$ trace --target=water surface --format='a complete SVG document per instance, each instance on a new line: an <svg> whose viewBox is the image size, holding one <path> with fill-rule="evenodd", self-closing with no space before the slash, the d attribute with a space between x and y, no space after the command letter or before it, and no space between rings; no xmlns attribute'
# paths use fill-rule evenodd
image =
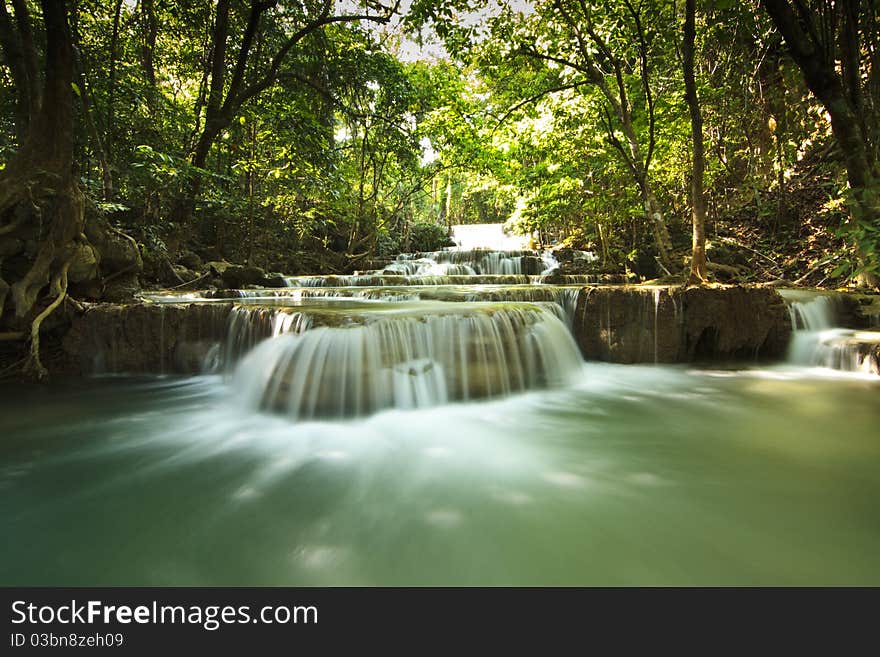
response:
<svg viewBox="0 0 880 657"><path fill-rule="evenodd" d="M0 407L0 585L393 585L466 584L627 585L880 584L880 412L878 379L791 367L738 371L586 364L576 382L561 389L411 411L393 410L346 422L298 421L245 409L230 382L216 375L183 379L106 378L49 388L4 388Z"/></svg>

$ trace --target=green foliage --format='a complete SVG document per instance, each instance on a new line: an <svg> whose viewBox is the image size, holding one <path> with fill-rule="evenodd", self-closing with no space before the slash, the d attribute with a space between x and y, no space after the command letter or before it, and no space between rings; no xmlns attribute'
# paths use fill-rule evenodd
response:
<svg viewBox="0 0 880 657"><path fill-rule="evenodd" d="M196 245L207 255L293 271L301 267L354 268L359 258L443 247L451 223L498 222L540 241L590 248L619 263L653 259L652 236L646 221L638 163L665 213L675 244L682 253L689 248L690 124L684 102L680 59L681 7L671 2L586 1L575 3L540 0L525 6L487 0L414 1L402 24L408 29L442 41L449 58L406 62L394 52L395 35L357 22L323 26L283 51L275 80L239 106L230 107L201 167L193 156L208 122L216 3L83 0L74 6L84 82L70 90L78 106L77 157L83 187L93 202L147 246L171 254ZM759 3L713 0L698 7L697 80L704 121L709 232L730 224L772 232L783 229L789 187L813 152L830 142L830 130L822 106L811 96ZM317 3L271 3L255 30L254 47L245 61L237 61L250 16L250 4L231 0L222 96L230 92L231 73L241 66L243 86L259 82L294 32L316 14ZM838 228L851 247L828 264L838 274L877 266L878 226L855 217ZM9 70L0 62L0 168L15 149L15 101ZM113 179L113 194L104 199L103 154ZM101 143L92 138L81 109L86 100ZM828 197L841 206L847 190L835 182ZM626 105L618 112L615 97Z"/></svg>

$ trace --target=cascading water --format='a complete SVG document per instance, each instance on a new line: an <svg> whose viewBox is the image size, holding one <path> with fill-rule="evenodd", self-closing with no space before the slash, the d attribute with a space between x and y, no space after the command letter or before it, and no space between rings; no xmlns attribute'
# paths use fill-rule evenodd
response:
<svg viewBox="0 0 880 657"><path fill-rule="evenodd" d="M564 321L571 318L584 278L526 276L395 276L300 278L293 288L154 295L154 303L132 304L121 323L100 322L108 330L84 339L89 354L105 353L108 371L152 371L113 363L172 365L194 345L208 345L229 376L79 381L51 392L17 385L0 394L0 490L0 534L17 539L0 543L0 582L15 586L141 585L145 586L526 585L859 585L880 583L880 535L873 506L859 502L880 496L877 392L880 380L835 376L802 367L723 369L624 366L582 361ZM659 327L686 314L667 290L641 288L632 313L646 361L657 360ZM799 292L788 295L797 339L834 332L834 297ZM620 319L611 304L586 303L607 291L589 287L580 298L578 327L597 321L610 351ZM851 331L834 339L865 345L867 332ZM84 314L99 320L115 316L96 305ZM815 339L803 359L810 366L822 340ZM153 348L139 360L130 357L144 343Z"/></svg>
<svg viewBox="0 0 880 657"><path fill-rule="evenodd" d="M229 366L264 340L286 333L300 333L310 328L312 321L310 315L300 312L285 312L272 308L237 306L232 309L228 321L228 331L225 348L225 366Z"/></svg>
<svg viewBox="0 0 880 657"><path fill-rule="evenodd" d="M479 249L447 250L431 252L401 254L390 264L383 269L371 272L376 275L389 274L399 274L411 276L440 275L536 275L545 274L559 264L551 254L528 250L505 250L499 251Z"/></svg>
<svg viewBox="0 0 880 657"><path fill-rule="evenodd" d="M421 314L383 317L361 326L314 328L299 335L287 334L262 342L238 364L233 385L248 406L284 413L294 418L349 417L369 414L384 408L413 408L431 406L451 401L499 397L528 390L559 385L580 369L580 354L567 328L555 313L536 305L453 304L455 308L439 308Z"/></svg>
<svg viewBox="0 0 880 657"><path fill-rule="evenodd" d="M379 275L369 274L283 277L287 288L305 288L328 287L338 288L365 287L475 285L540 285L544 284L565 285L615 284L624 284L628 282L624 275L571 274L541 274L537 275L515 274L476 274L412 275L397 273ZM263 290L222 290L222 296L259 296Z"/></svg>
<svg viewBox="0 0 880 657"><path fill-rule="evenodd" d="M836 297L830 294L790 290L779 290L788 305L793 332L788 355L789 363L845 371L859 371L869 373L880 373L874 353L880 343L880 332L858 331L836 327L838 310Z"/></svg>

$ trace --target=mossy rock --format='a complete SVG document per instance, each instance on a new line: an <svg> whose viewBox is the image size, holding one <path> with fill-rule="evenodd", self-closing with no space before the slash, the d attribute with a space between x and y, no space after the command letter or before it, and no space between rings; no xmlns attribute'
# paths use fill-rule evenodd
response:
<svg viewBox="0 0 880 657"><path fill-rule="evenodd" d="M221 274L224 285L230 288L242 288L246 286L262 285L266 279L266 274L262 268L252 266L229 265Z"/></svg>

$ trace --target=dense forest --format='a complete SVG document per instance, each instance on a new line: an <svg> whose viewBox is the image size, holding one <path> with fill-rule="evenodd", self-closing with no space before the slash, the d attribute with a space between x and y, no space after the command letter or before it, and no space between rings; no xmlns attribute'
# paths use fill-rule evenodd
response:
<svg viewBox="0 0 880 657"><path fill-rule="evenodd" d="M206 286L221 268L236 264L242 284L277 273L346 273L369 268L399 252L443 248L452 224L503 223L510 232L532 235L536 247L591 249L596 271L686 283L779 281L806 286L876 285L880 262L880 20L877 0L761 0L651 0L495 2L483 0L408 3L246 0L3 0L0 14L0 336L9 366L41 374L40 333L59 328L85 301L129 301L143 287Z"/></svg>

